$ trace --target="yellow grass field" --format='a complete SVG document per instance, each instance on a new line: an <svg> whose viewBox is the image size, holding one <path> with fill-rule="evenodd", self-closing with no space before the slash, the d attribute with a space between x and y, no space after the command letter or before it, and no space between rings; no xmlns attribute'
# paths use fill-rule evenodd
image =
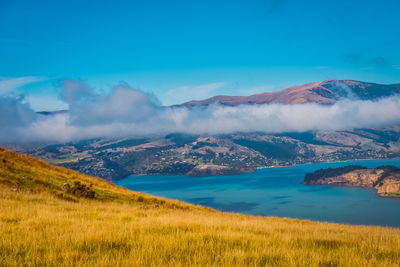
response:
<svg viewBox="0 0 400 267"><path fill-rule="evenodd" d="M346 225L267 217L248 216L222 212L134 192L115 186L100 179L84 175L62 168L53 166L36 159L0 148L0 266L205 266L400 266L400 229ZM78 193L61 188L67 183L72 187L77 180L85 187ZM94 192L94 196L90 194L85 195L85 190Z"/></svg>

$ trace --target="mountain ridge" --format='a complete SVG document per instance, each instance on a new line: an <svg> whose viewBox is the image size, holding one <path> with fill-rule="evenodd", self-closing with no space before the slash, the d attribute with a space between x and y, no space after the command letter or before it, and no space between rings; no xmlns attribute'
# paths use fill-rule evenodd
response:
<svg viewBox="0 0 400 267"><path fill-rule="evenodd" d="M306 103L327 104L333 104L343 98L352 99L371 100L400 93L400 84L381 84L357 81L353 80L344 80L335 79L309 83L302 85L297 85L275 92L268 92L250 95L251 96L237 96L219 95L201 100L193 100L173 106L178 107L207 106L214 103L227 106L235 106L245 104L302 104Z"/></svg>
<svg viewBox="0 0 400 267"><path fill-rule="evenodd" d="M167 108L205 106L216 104L227 106L249 105L256 104L287 104L285 105L312 103L327 105L336 103L339 99L347 99L374 100L379 98L386 97L396 94L400 94L400 83L392 84L382 84L352 80L338 79L331 79L317 82L312 82L301 85L297 85L291 86L276 92L267 92L244 96L218 95L206 99L198 100L191 100L180 104L176 104L162 107ZM67 113L68 110L63 109L61 110L44 110L35 112L41 115L55 115Z"/></svg>

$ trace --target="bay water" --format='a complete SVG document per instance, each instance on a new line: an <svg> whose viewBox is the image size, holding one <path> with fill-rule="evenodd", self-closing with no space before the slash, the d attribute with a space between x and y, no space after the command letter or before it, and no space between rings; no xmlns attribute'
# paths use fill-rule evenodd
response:
<svg viewBox="0 0 400 267"><path fill-rule="evenodd" d="M377 196L375 190L362 188L320 185L301 185L305 174L322 168L339 167L350 165L359 165L371 168L383 165L392 165L400 167L400 159L390 159L388 160L369 160L342 162L306 164L288 167L280 167L260 169L253 173L233 175L204 177L189 177L180 175L130 176L116 182L116 184L132 190L210 207L218 210L232 212L255 215L284 217L352 224L375 225L400 227L400 198L384 198Z"/></svg>

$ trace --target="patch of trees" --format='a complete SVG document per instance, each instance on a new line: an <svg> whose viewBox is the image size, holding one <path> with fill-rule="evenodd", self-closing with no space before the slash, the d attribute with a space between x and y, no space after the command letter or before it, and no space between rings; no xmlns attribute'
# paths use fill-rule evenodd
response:
<svg viewBox="0 0 400 267"><path fill-rule="evenodd" d="M349 166L335 168L319 169L312 173L306 173L304 181L306 183L316 180L326 178L338 176L348 173L352 171L363 169L369 169L367 168L362 166L356 165L347 165Z"/></svg>
<svg viewBox="0 0 400 267"><path fill-rule="evenodd" d="M376 168L376 169L380 170L384 170L383 174L381 176L380 180L382 180L386 177L392 176L396 177L395 176L399 177L400 175L400 168L390 165L383 165Z"/></svg>
<svg viewBox="0 0 400 267"><path fill-rule="evenodd" d="M195 167L195 165L190 163L184 162L178 162L164 167L163 169L154 171L154 173L171 174L185 174L191 170ZM149 170L149 173L152 173L152 170Z"/></svg>
<svg viewBox="0 0 400 267"><path fill-rule="evenodd" d="M233 140L235 143L249 148L257 151L267 157L282 160L290 160L295 159L297 154L296 151L297 147L296 144L283 142L275 143L264 142L260 141L256 141L244 139Z"/></svg>
<svg viewBox="0 0 400 267"><path fill-rule="evenodd" d="M276 134L276 136L280 136L280 137L284 136L292 138L300 141L304 143L318 145L329 145L331 146L336 144L333 144L322 141L315 139L315 137L313 133L309 132L300 132L302 133L296 132L287 132L289 133Z"/></svg>
<svg viewBox="0 0 400 267"><path fill-rule="evenodd" d="M182 146L188 143L194 142L198 137L198 136L186 134L178 133L172 133L165 136L165 139L169 139L173 142L178 146Z"/></svg>
<svg viewBox="0 0 400 267"><path fill-rule="evenodd" d="M62 186L62 189L68 193L73 195L76 197L80 198L82 197L91 199L95 198L95 192L92 188L93 185L91 183L88 187L87 185L82 183L79 181L75 181L73 185L71 186L68 184L67 183Z"/></svg>

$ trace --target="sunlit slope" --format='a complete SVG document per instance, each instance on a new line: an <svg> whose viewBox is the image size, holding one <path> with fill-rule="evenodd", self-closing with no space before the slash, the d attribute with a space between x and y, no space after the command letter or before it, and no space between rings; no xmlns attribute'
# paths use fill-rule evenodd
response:
<svg viewBox="0 0 400 267"><path fill-rule="evenodd" d="M0 266L40 265L95 266L154 266L223 265L227 266L242 265L321 266L398 266L400 262L400 230L390 228L354 226L275 218L268 218L230 214L133 192L110 184L100 179L84 175L59 167L55 167L36 159L0 149Z"/></svg>
<svg viewBox="0 0 400 267"><path fill-rule="evenodd" d="M7 188L11 188L13 192L26 193L45 193L60 199L76 202L84 200L115 201L121 203L154 203L165 206L177 206L188 209L195 207L181 202L168 200L136 192L117 186L99 178L86 175L62 167L58 167L47 163L39 159L10 151L0 147L0 186Z"/></svg>

